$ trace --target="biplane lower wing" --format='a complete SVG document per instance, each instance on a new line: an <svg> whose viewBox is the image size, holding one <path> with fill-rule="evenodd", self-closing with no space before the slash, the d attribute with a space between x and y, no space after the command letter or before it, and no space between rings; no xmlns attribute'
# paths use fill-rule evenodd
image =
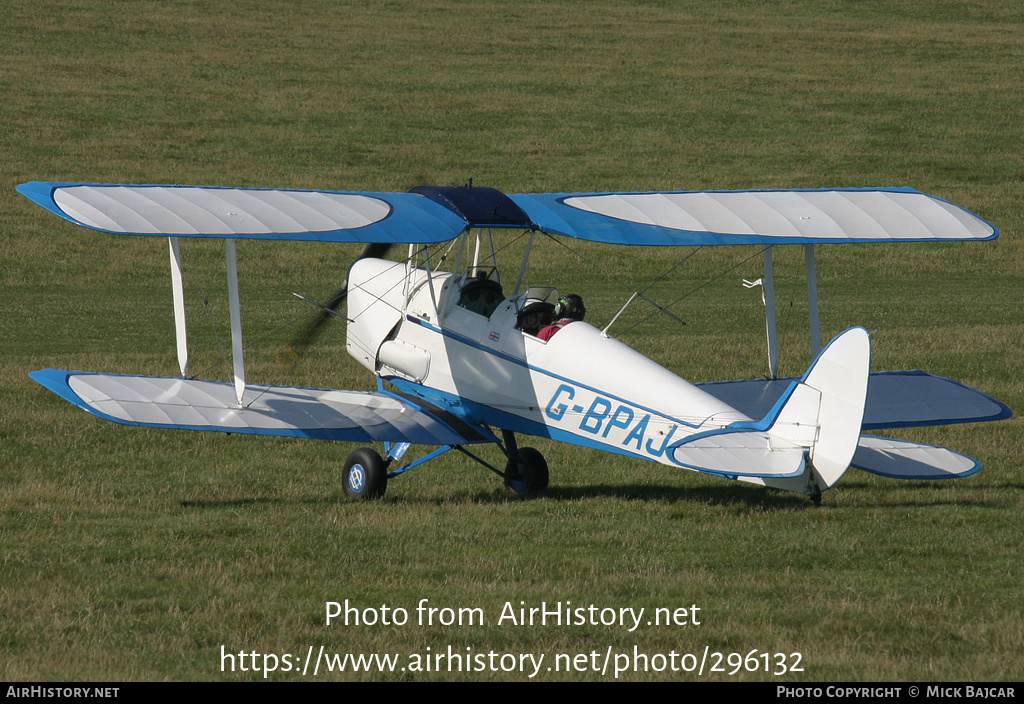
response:
<svg viewBox="0 0 1024 704"><path fill-rule="evenodd" d="M1010 417L1013 413L1008 407L990 396L954 380L916 370L872 372L869 376L866 406L862 427L867 430L994 421ZM763 379L700 383L698 387L751 417L763 418L774 406L794 379L781 378L772 380Z"/></svg>
<svg viewBox="0 0 1024 704"><path fill-rule="evenodd" d="M248 385L242 408L237 403L233 384L226 382L165 377L119 375L49 369L42 369L29 374L34 380L63 398L101 418L129 425L362 442L381 441L434 445L457 445L496 441L488 429L471 426L437 409L429 410L424 406L382 391L366 392L273 386Z"/></svg>
<svg viewBox="0 0 1024 704"><path fill-rule="evenodd" d="M875 429L953 424L1001 420L1012 416L1012 411L1002 403L977 390L950 379L915 370L870 373L862 429ZM861 434L851 466L886 477L904 479L938 479L969 475L981 468L976 460L943 447ZM699 384L700 388L753 417L761 417L768 413L792 382L787 379L748 380Z"/></svg>

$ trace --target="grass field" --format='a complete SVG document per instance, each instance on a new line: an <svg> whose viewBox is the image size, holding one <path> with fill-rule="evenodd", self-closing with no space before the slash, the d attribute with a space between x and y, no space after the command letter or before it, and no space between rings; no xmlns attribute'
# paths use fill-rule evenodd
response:
<svg viewBox="0 0 1024 704"><path fill-rule="evenodd" d="M338 478L349 444L147 430L102 423L29 381L28 372L46 367L173 375L176 369L165 241L91 233L59 220L14 193L18 182L50 180L401 190L421 182L486 184L509 192L908 185L970 208L1002 230L995 243L818 247L823 335L861 324L872 332L874 369L920 368L974 385L1019 411L1024 408L1024 86L1024 7L1002 0L881 2L384 2L34 2L11 0L0 18L0 405L0 680L262 680L260 672L221 672L221 651L304 655L311 649L337 653L533 653L552 667L557 654L692 653L801 653L801 672L752 672L628 672L620 680L1019 681L1023 678L1024 437L1020 417L992 424L907 430L898 436L948 446L982 461L981 473L948 483L897 482L851 470L817 509L805 498L542 441L553 487L537 500L511 497L495 477L453 454L392 482L380 503L346 503ZM652 291L660 301L690 294L675 309L685 328L632 309L616 325L620 338L692 381L763 376L766 367L761 296L739 283L761 275L755 248L700 250ZM336 288L356 248L243 243L239 248L244 312L251 381L367 389L374 383L344 352L344 330L335 326L317 355L294 370L281 352L305 310L292 291L323 300ZM542 241L530 281L584 294L591 319L601 320L691 251L642 250ZM222 379L227 313L220 243L197 243L188 248L194 365ZM700 626L519 626L496 622L504 607L570 601L577 607L700 609ZM809 361L802 249L783 246L775 252L783 374L799 374ZM406 625L325 626L325 602L347 600L363 608L408 608ZM527 680L518 666L510 672L319 673L318 680ZM479 608L483 625L418 625L414 608L422 598L435 608ZM609 680L612 673L542 670L534 679ZM312 679L278 671L270 680Z"/></svg>

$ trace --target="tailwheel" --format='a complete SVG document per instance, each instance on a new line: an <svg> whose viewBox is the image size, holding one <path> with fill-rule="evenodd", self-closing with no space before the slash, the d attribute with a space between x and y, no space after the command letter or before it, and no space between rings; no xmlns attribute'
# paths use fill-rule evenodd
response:
<svg viewBox="0 0 1024 704"><path fill-rule="evenodd" d="M349 498L357 500L368 500L382 497L386 491L387 483L387 474L385 462L377 452L370 448L361 448L352 452L347 458L344 466L343 477L343 488L345 493Z"/></svg>
<svg viewBox="0 0 1024 704"><path fill-rule="evenodd" d="M547 489L549 481L548 466L542 454L535 449L526 447L518 449L518 461L510 459L506 466L505 486L515 494L534 494L542 492Z"/></svg>

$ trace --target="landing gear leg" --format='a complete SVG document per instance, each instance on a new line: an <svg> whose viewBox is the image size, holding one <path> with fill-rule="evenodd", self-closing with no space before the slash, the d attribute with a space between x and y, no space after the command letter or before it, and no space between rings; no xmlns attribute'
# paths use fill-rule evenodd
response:
<svg viewBox="0 0 1024 704"><path fill-rule="evenodd" d="M533 494L540 493L547 489L549 481L549 473L547 464L542 454L534 448L518 448L513 433L509 431L503 431L503 435L507 452L509 456L505 471L505 487L516 494Z"/></svg>

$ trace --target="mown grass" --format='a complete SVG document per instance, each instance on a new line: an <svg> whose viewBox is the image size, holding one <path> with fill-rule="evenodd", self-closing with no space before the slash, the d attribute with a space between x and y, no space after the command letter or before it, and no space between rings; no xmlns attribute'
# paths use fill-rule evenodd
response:
<svg viewBox="0 0 1024 704"><path fill-rule="evenodd" d="M802 652L804 669L781 680L1019 680L1024 670L1021 597L1021 422L901 431L896 435L950 446L983 461L981 473L952 483L902 483L852 471L815 509L802 498L540 441L552 471L552 488L542 499L518 500L465 458L450 456L392 482L383 502L347 504L337 478L348 444L152 431L102 423L56 399L26 377L42 366L153 374L176 373L165 242L100 235L71 227L14 194L15 184L33 179L404 190L417 182L474 183L519 191L910 185L973 209L1000 227L1002 238L982 245L819 247L818 264L824 337L859 323L872 331L874 368L920 367L973 385L1022 409L1022 232L1024 11L1004 2L819 3L551 2L289 3L253 2L9 3L0 24L0 237L0 275L5 313L0 324L0 671L6 680L260 679L258 675L220 672L219 649L296 654L324 644L326 651L424 653L426 647L544 653L616 650ZM699 250L648 294L675 307L685 329L635 304L612 328L622 339L692 380L752 377L766 372L761 294L741 288L740 279L761 276L755 248ZM334 291L356 247L241 245L246 336L251 380L368 389L372 381L346 356L340 327L315 357L294 369L282 349L294 328L277 329L307 312L292 290L322 301ZM540 240L530 280L584 293L592 320L609 319L634 290L644 287L691 251L623 249ZM703 607L699 628L499 627L493 623L505 602L567 601L613 607ZM228 340L220 244L188 246L194 368L223 376L218 345ZM482 607L489 617L485 627L324 627L325 600L413 608L421 597L440 607ZM783 374L799 374L809 360L802 250L776 248ZM332 675L336 679L525 679L520 673ZM638 673L630 679L695 679L694 674ZM541 679L599 679L594 673L543 673ZM764 673L743 673L731 679L773 679Z"/></svg>

